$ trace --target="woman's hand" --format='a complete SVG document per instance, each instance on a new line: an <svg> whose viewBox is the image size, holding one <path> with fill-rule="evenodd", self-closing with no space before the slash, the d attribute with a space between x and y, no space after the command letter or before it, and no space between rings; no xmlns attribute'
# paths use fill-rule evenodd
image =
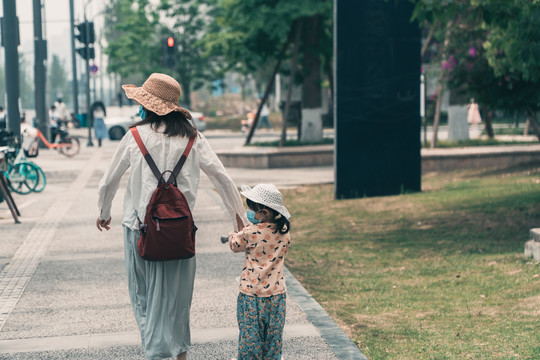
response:
<svg viewBox="0 0 540 360"><path fill-rule="evenodd" d="M236 215L236 220L238 229L236 230L238 231L242 230L244 227L244 225L241 218L237 213Z"/></svg>
<svg viewBox="0 0 540 360"><path fill-rule="evenodd" d="M97 230L102 231L103 228L107 230L111 229L110 228L110 226L111 218L110 218L107 220L102 220L98 217L96 221Z"/></svg>

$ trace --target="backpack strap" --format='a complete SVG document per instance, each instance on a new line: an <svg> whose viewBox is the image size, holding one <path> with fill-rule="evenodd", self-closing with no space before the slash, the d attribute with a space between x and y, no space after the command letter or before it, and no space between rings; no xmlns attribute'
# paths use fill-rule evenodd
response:
<svg viewBox="0 0 540 360"><path fill-rule="evenodd" d="M160 183L163 175L159 170L153 159L146 148L144 144L136 127L132 127L131 131L144 157L152 171ZM195 141L195 137L191 137L189 141L186 148L171 174L167 182L176 184L176 179L182 168L186 160Z"/></svg>
<svg viewBox="0 0 540 360"><path fill-rule="evenodd" d="M149 153L144 144L137 129L137 127L132 127L131 130L132 134L140 149L142 153L150 168L158 180L159 182L162 176L162 175L150 154Z"/></svg>
<svg viewBox="0 0 540 360"><path fill-rule="evenodd" d="M183 153L177 164L172 172L172 174L169 178L168 183L169 181L170 184L172 179L176 180L187 158L194 143L195 139L195 137L191 137L193 138L190 138L186 148Z"/></svg>

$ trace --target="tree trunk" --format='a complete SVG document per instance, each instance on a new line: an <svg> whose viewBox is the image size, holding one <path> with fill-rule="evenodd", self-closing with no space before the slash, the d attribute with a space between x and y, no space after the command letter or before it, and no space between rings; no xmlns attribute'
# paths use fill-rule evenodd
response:
<svg viewBox="0 0 540 360"><path fill-rule="evenodd" d="M423 58L424 57L427 50L437 28L439 23L438 22L434 22L431 27L423 45L421 51L421 58Z"/></svg>
<svg viewBox="0 0 540 360"><path fill-rule="evenodd" d="M532 110L528 110L527 113L527 123L529 123L534 133L540 141L540 123L539 125L536 119L536 111Z"/></svg>
<svg viewBox="0 0 540 360"><path fill-rule="evenodd" d="M528 135L530 131L530 127L531 123L530 124L529 118L527 118L524 129L524 131L523 135L526 136Z"/></svg>
<svg viewBox="0 0 540 360"><path fill-rule="evenodd" d="M182 106L186 108L191 110L191 101L190 94L191 96L190 86L190 82L184 82L182 85L182 90L184 97L184 103Z"/></svg>
<svg viewBox="0 0 540 360"><path fill-rule="evenodd" d="M326 59L326 69L327 75L329 82L330 95L333 99L334 91L334 76L333 69L331 61L331 59Z"/></svg>
<svg viewBox="0 0 540 360"><path fill-rule="evenodd" d="M287 94L286 101L283 113L282 125L282 129L279 146L283 147L286 141L286 133L290 108L293 86L294 88L294 79L296 71L297 65L298 52L300 40L300 36L302 29L303 22L301 19L297 22L293 54L291 61L291 71L289 79L289 85Z"/></svg>
<svg viewBox="0 0 540 360"><path fill-rule="evenodd" d="M430 147L435 148L437 144L438 136L438 131L440 120L441 107L442 103L443 87L443 73L441 70L441 75L439 79L439 84L438 84L436 93L437 93L436 105L435 107L434 116L432 140Z"/></svg>
<svg viewBox="0 0 540 360"><path fill-rule="evenodd" d="M278 70L281 64L283 58L291 40L293 27L292 24L286 41L283 46L279 55L278 56L278 60L273 70L270 80L267 85L265 92L262 99L260 103L254 119L249 132L246 138L245 145L249 144L255 131L262 107L265 103L271 90L272 84L273 84Z"/></svg>
<svg viewBox="0 0 540 360"><path fill-rule="evenodd" d="M494 111L490 109L485 109L483 116L484 114L485 128L486 132L489 138L490 139L494 139L494 132L493 128L492 121L494 115Z"/></svg>
<svg viewBox="0 0 540 360"><path fill-rule="evenodd" d="M321 79L320 42L321 15L314 15L303 20L305 23L303 27L302 46L302 76L303 80L302 87L302 128L301 133L302 141L319 141L322 137L322 102Z"/></svg>
<svg viewBox="0 0 540 360"><path fill-rule="evenodd" d="M433 131L433 135L432 139L431 148L435 148L437 144L438 133L438 129L440 121L440 116L445 77L445 70L441 68L437 89L437 97L434 118ZM453 21L449 21L446 25L445 37L442 50L443 58L444 59L446 58L450 35L451 29L453 25Z"/></svg>

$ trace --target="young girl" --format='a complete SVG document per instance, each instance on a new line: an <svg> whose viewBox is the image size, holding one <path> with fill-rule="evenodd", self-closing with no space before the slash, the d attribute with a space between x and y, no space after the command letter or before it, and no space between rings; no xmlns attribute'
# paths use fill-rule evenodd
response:
<svg viewBox="0 0 540 360"><path fill-rule="evenodd" d="M282 335L285 322L286 308L286 287L283 271L284 257L290 245L290 233L289 212L282 204L282 195L273 184L258 184L252 189L248 186L242 186L241 194L245 196L248 207L247 218L252 223L244 227L241 231L229 233L229 242L232 252L245 252L245 259L239 287L240 291L237 302L237 318L239 329L238 360L280 360L282 349Z"/></svg>

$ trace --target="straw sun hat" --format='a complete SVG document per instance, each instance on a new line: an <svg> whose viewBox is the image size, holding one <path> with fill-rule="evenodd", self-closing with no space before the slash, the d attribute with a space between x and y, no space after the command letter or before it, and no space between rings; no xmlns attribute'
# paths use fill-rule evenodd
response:
<svg viewBox="0 0 540 360"><path fill-rule="evenodd" d="M251 201L264 205L276 211L282 215L287 219L289 219L290 215L286 207L282 205L282 195L276 187L272 184L259 184L252 188L250 186L244 185L241 186L241 194Z"/></svg>
<svg viewBox="0 0 540 360"><path fill-rule="evenodd" d="M134 100L145 108L161 116L166 115L174 111L181 112L185 114L188 119L192 119L190 112L180 106L179 101L181 93L181 88L179 83L173 78L165 74L157 73L152 73L140 88L132 84L122 86L127 98Z"/></svg>

